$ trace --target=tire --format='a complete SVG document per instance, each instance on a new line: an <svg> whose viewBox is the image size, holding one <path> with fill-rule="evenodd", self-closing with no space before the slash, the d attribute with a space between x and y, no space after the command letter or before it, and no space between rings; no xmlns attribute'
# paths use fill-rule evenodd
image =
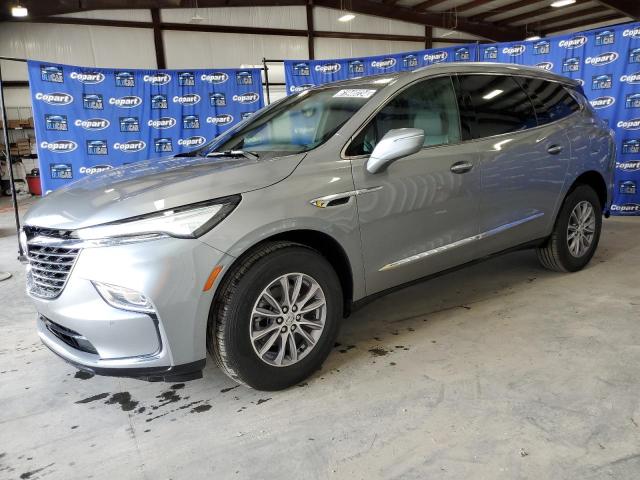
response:
<svg viewBox="0 0 640 480"><path fill-rule="evenodd" d="M579 185L567 195L559 212L551 235L544 246L537 248L537 255L540 262L547 269L560 272L576 272L585 267L593 257L599 241L602 223L602 206L596 192L589 185ZM593 221L584 223L592 225L593 233L588 247L583 243L579 248L585 251L576 251L570 247L569 235L574 232L577 216L571 217L574 210L579 213L581 208L588 208L589 204L593 212ZM592 228L583 227L586 236ZM574 226L570 232L569 222ZM571 243L575 247L576 243Z"/></svg>
<svg viewBox="0 0 640 480"><path fill-rule="evenodd" d="M260 246L238 261L223 279L211 309L207 332L207 349L223 372L235 381L259 390L280 390L299 383L321 367L333 347L343 314L343 299L340 281L332 266L320 253L306 246L289 242L271 242ZM299 280L298 301L303 302L307 294L311 294L310 300L304 303L286 303L293 298ZM277 302L278 308L266 301L265 291ZM324 305L309 313L302 312L324 301ZM272 345L261 358L260 353L274 337ZM285 301L284 288L281 277L288 286L289 295ZM265 335L254 343L251 337ZM313 281L320 289L313 293ZM297 348L292 348L290 336ZM321 330L316 325L324 324ZM313 340L313 345L306 338Z"/></svg>

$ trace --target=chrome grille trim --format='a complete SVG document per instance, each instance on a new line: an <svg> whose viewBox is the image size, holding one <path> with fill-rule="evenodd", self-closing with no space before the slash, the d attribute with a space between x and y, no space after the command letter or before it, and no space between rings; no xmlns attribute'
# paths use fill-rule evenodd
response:
<svg viewBox="0 0 640 480"><path fill-rule="evenodd" d="M70 238L69 232L63 231L26 226L24 230L26 237L28 267L27 268L27 291L33 296L45 299L54 299L61 294L67 282L81 248L76 248L77 239Z"/></svg>

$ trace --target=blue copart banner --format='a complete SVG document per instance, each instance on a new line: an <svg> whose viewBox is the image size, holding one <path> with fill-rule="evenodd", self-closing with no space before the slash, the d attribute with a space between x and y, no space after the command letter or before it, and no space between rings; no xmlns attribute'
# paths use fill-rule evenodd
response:
<svg viewBox="0 0 640 480"><path fill-rule="evenodd" d="M582 84L587 97L600 116L607 121L616 134L617 153L613 199L611 210L612 215L640 215L640 24L633 23L531 41L473 45L443 49L435 49L384 56L352 59L303 61L285 61L287 92L292 93L308 87L333 81L380 73L414 69L438 61L442 62L474 60L490 62L502 62L535 66L578 80ZM386 59L396 61L385 70L373 67ZM358 74L352 73L349 69L351 64L364 65ZM469 49L463 58L456 58L456 52L461 48ZM417 58L409 68L402 59Z"/></svg>
<svg viewBox="0 0 640 480"><path fill-rule="evenodd" d="M143 70L103 69L29 61L28 66L42 187L43 192L49 192L73 181L99 171L145 159L161 157L191 150L215 137L262 107L263 101L260 69L164 70Z"/></svg>
<svg viewBox="0 0 640 480"><path fill-rule="evenodd" d="M336 81L392 72L409 71L421 67L443 62L464 61L473 61L476 57L477 45L471 43L470 45L451 47L439 49L424 50L377 56L345 59L301 61L291 60L285 60L285 75L286 87L289 94L298 92L313 86Z"/></svg>

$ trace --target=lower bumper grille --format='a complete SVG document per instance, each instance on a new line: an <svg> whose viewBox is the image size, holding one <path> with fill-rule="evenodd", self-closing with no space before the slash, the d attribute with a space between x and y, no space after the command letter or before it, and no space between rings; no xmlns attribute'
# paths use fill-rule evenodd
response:
<svg viewBox="0 0 640 480"><path fill-rule="evenodd" d="M66 344L76 349L89 353L96 354L98 353L94 346L83 336L79 333L75 331L62 326L41 315L40 318L44 323L47 329L55 336Z"/></svg>

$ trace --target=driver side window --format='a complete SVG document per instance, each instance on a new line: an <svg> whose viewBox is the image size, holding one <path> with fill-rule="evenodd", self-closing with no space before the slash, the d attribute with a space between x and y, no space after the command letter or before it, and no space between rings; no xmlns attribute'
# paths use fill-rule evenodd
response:
<svg viewBox="0 0 640 480"><path fill-rule="evenodd" d="M450 77L439 77L420 82L404 90L389 101L354 139L345 152L347 156L354 156L371 154L377 143L389 130L401 128L418 128L424 130L425 134L424 146L433 146L457 143L461 140L457 101Z"/></svg>

